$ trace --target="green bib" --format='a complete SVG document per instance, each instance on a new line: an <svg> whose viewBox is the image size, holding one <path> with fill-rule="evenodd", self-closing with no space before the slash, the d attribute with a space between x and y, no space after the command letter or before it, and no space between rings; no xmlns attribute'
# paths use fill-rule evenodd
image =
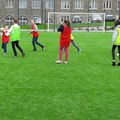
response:
<svg viewBox="0 0 120 120"><path fill-rule="evenodd" d="M114 45L120 45L120 28L116 29L118 30L118 34L115 42Z"/></svg>
<svg viewBox="0 0 120 120"><path fill-rule="evenodd" d="M12 31L10 35L11 42L12 41L16 41L20 40L20 27L15 25L12 26Z"/></svg>

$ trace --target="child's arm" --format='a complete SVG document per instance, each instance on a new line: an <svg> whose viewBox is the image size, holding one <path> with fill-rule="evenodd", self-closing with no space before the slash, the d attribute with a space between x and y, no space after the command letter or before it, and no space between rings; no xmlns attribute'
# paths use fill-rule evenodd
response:
<svg viewBox="0 0 120 120"><path fill-rule="evenodd" d="M58 32L63 32L64 30L64 26L62 25L58 28Z"/></svg>
<svg viewBox="0 0 120 120"><path fill-rule="evenodd" d="M118 33L117 29L116 28L113 32L112 42L113 44L116 40Z"/></svg>
<svg viewBox="0 0 120 120"><path fill-rule="evenodd" d="M10 35L9 31L5 31L5 35L8 36Z"/></svg>

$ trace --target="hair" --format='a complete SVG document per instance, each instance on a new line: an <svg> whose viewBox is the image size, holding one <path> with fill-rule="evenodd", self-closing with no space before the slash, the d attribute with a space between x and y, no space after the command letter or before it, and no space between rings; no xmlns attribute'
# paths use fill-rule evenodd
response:
<svg viewBox="0 0 120 120"><path fill-rule="evenodd" d="M70 28L71 28L70 21L69 20L65 20L64 23Z"/></svg>
<svg viewBox="0 0 120 120"><path fill-rule="evenodd" d="M14 19L14 23L18 24L17 23L19 22L18 19Z"/></svg>
<svg viewBox="0 0 120 120"><path fill-rule="evenodd" d="M115 21L114 25L116 28L119 24L120 26L120 19L119 19Z"/></svg>

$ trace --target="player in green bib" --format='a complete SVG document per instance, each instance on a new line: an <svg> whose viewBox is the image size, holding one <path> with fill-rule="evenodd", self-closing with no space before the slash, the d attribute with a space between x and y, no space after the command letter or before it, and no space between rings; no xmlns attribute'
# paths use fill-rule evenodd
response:
<svg viewBox="0 0 120 120"><path fill-rule="evenodd" d="M118 64L119 67L120 65L120 20L119 18L116 22L115 20L115 29L113 33L112 44L113 42L112 51L112 66L115 66L116 65L115 58L115 51L118 46L119 59Z"/></svg>
<svg viewBox="0 0 120 120"><path fill-rule="evenodd" d="M14 21L14 25L11 26L10 31L10 39L12 44L12 48L14 53L14 57L17 57L17 53L16 48L18 48L18 49L21 53L24 58L25 54L23 50L20 46L19 44L20 36L20 26L18 25L18 21L16 18Z"/></svg>

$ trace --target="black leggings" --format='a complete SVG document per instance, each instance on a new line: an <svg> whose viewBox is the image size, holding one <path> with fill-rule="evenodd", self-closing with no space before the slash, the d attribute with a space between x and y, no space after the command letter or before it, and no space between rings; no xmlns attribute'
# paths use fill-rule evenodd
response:
<svg viewBox="0 0 120 120"><path fill-rule="evenodd" d="M12 41L12 47L14 54L14 56L17 56L16 46L17 47L23 56L24 53L22 49L19 45L19 41Z"/></svg>
<svg viewBox="0 0 120 120"><path fill-rule="evenodd" d="M113 45L112 48L112 59L115 60L115 51L118 46L119 59L120 62L120 45Z"/></svg>

